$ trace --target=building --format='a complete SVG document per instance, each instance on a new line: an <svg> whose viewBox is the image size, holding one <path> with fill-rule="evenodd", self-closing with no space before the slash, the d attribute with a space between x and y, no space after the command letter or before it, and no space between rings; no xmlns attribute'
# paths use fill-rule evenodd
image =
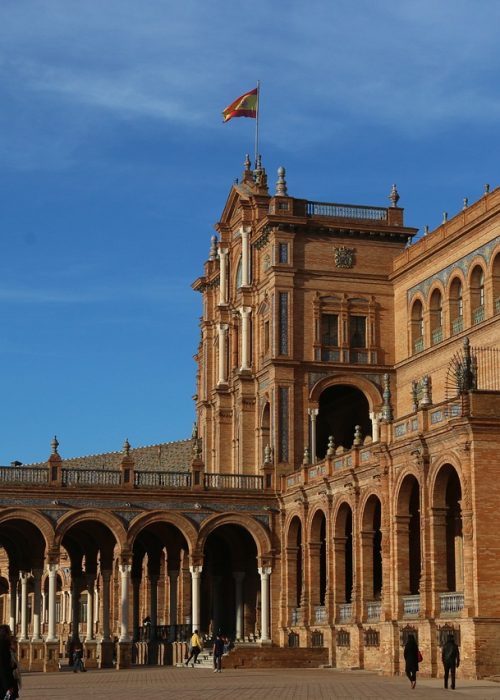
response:
<svg viewBox="0 0 500 700"><path fill-rule="evenodd" d="M157 661L194 627L209 635L219 628L247 644L324 649L332 666L402 671L402 645L410 632L417 635L424 658L421 671L435 675L440 667L440 643L451 630L461 645L463 675L474 677L500 673L500 586L496 572L497 542L495 520L500 494L498 470L500 407L500 188L491 192L412 244L417 229L406 227L396 187L391 188L389 208L313 202L288 196L284 169L279 168L275 194L269 194L266 172L259 161L253 171L247 158L242 180L232 186L202 274L193 285L203 298L196 395L197 421L191 440L144 448L73 460L62 460L55 441L48 463L1 468L0 527L3 619L16 627L26 666L52 669L65 641L80 631L89 663L110 665L115 652L119 668L154 652ZM140 623L150 615L151 626Z"/></svg>

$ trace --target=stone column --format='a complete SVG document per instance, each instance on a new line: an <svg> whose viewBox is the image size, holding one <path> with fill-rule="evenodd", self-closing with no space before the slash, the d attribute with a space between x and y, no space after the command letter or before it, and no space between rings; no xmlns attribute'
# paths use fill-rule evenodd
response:
<svg viewBox="0 0 500 700"><path fill-rule="evenodd" d="M249 360L250 322L251 307L241 307L239 311L242 319L241 328L241 370L249 370L250 368Z"/></svg>
<svg viewBox="0 0 500 700"><path fill-rule="evenodd" d="M102 623L102 640L107 641L111 639L110 630L110 589L111 571L105 570L101 571L102 585L102 604L103 608Z"/></svg>
<svg viewBox="0 0 500 700"><path fill-rule="evenodd" d="M130 642L129 629L129 614L128 603L130 583L131 564L120 564L119 568L121 580L121 604L120 609L121 613L120 628L120 635L119 642Z"/></svg>
<svg viewBox="0 0 500 700"><path fill-rule="evenodd" d="M201 615L201 600L200 596L201 590L201 579L202 565L190 566L190 570L192 579L192 612L191 617L193 630L200 629Z"/></svg>
<svg viewBox="0 0 500 700"><path fill-rule="evenodd" d="M21 624L19 641L28 641L28 629L27 606L27 586L29 574L25 572L20 572L21 590Z"/></svg>
<svg viewBox="0 0 500 700"><path fill-rule="evenodd" d="M219 352L218 363L218 384L227 384L226 358L226 350L228 326L227 324L218 324L218 348Z"/></svg>
<svg viewBox="0 0 500 700"><path fill-rule="evenodd" d="M45 591L42 590L41 595L41 617L42 625L46 624L47 619L47 615L46 596Z"/></svg>
<svg viewBox="0 0 500 700"><path fill-rule="evenodd" d="M86 642L93 641L94 637L94 623L93 625L94 617L94 581L93 577L88 579L87 586L87 614L86 633L85 640Z"/></svg>
<svg viewBox="0 0 500 700"><path fill-rule="evenodd" d="M235 582L235 598L236 618L235 622L236 640L240 640L243 638L244 630L244 617L243 594L243 581L246 573L242 571L234 571L233 575Z"/></svg>
<svg viewBox="0 0 500 700"><path fill-rule="evenodd" d="M311 408L307 410L310 417L311 437L311 460L312 464L316 463L317 459L317 452L316 454L317 446L317 442L316 423L319 412L319 408Z"/></svg>
<svg viewBox="0 0 500 700"><path fill-rule="evenodd" d="M228 251L219 247L220 272L219 291L219 305L227 305L227 259Z"/></svg>
<svg viewBox="0 0 500 700"><path fill-rule="evenodd" d="M372 442L374 443L379 441L380 437L380 433L379 429L380 425L380 415L374 412L370 412L369 416L371 420L372 424Z"/></svg>
<svg viewBox="0 0 500 700"><path fill-rule="evenodd" d="M57 581L56 577L57 571L57 564L48 564L49 589L48 592L48 632L46 642L52 642L57 641L56 630L56 601Z"/></svg>
<svg viewBox="0 0 500 700"><path fill-rule="evenodd" d="M261 642L270 642L269 610L269 580L272 569L269 567L263 567L258 569L261 579Z"/></svg>
<svg viewBox="0 0 500 700"><path fill-rule="evenodd" d="M38 569L34 569L33 572L34 593L33 602L33 619L32 642L41 641L41 584L42 570Z"/></svg>
<svg viewBox="0 0 500 700"><path fill-rule="evenodd" d="M9 573L9 603L10 607L9 618L9 626L14 635L16 635L17 617L17 592L18 572L14 574Z"/></svg>
<svg viewBox="0 0 500 700"><path fill-rule="evenodd" d="M170 569L168 570L169 584L169 624L173 626L177 625L177 602L178 590L177 592L179 571L180 570Z"/></svg>
<svg viewBox="0 0 500 700"><path fill-rule="evenodd" d="M246 288L249 284L249 230L247 227L243 227L240 229L242 244L242 256L241 260L242 270L241 286Z"/></svg>

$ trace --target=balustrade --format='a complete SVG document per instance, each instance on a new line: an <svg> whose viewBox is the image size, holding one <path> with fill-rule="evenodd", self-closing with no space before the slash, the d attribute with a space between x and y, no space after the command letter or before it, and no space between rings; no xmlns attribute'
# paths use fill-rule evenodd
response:
<svg viewBox="0 0 500 700"><path fill-rule="evenodd" d="M338 618L340 623L347 622L352 620L352 603L345 603L339 605L339 611Z"/></svg>
<svg viewBox="0 0 500 700"><path fill-rule="evenodd" d="M411 617L419 615L420 611L420 595L413 595L409 596L403 596L403 617Z"/></svg>
<svg viewBox="0 0 500 700"><path fill-rule="evenodd" d="M448 592L439 594L440 604L440 608L441 614L451 614L460 612L464 606L464 596L463 592Z"/></svg>
<svg viewBox="0 0 500 700"><path fill-rule="evenodd" d="M134 486L141 488L189 488L191 485L191 474L187 472L180 472L136 471L134 475Z"/></svg>
<svg viewBox="0 0 500 700"><path fill-rule="evenodd" d="M321 624L325 624L327 621L327 611L325 606L316 606L314 612L314 619L315 623Z"/></svg>
<svg viewBox="0 0 500 700"><path fill-rule="evenodd" d="M307 201L306 212L308 216L322 216L334 218L355 219L378 221L387 221L387 208L371 207L317 202L313 201Z"/></svg>
<svg viewBox="0 0 500 700"><path fill-rule="evenodd" d="M5 467L0 467L0 482L4 482L40 484L47 483L48 481L48 472L47 468L39 468L26 466L12 467L7 466Z"/></svg>
<svg viewBox="0 0 500 700"><path fill-rule="evenodd" d="M116 470L92 469L73 469L63 468L61 471L63 486L121 486L121 472Z"/></svg>
<svg viewBox="0 0 500 700"><path fill-rule="evenodd" d="M204 488L225 489L256 490L264 489L263 476L261 475L231 474L213 474L209 473L204 475Z"/></svg>
<svg viewBox="0 0 500 700"><path fill-rule="evenodd" d="M379 621L381 616L381 609L382 611L381 601L369 601L366 605L367 610L366 611L367 621Z"/></svg>
<svg viewBox="0 0 500 700"><path fill-rule="evenodd" d="M482 305L473 310L472 316L473 324L474 325L475 325L483 321L485 317L485 310L484 305Z"/></svg>

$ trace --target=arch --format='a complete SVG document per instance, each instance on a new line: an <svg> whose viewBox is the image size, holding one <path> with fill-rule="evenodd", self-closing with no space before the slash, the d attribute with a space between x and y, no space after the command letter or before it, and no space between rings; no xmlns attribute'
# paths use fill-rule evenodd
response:
<svg viewBox="0 0 500 700"><path fill-rule="evenodd" d="M353 511L351 506L347 501L343 500L337 505L334 521L334 546L335 580L334 584L335 592L335 598L338 603L351 603L353 592L353 566L354 562L353 551Z"/></svg>
<svg viewBox="0 0 500 700"><path fill-rule="evenodd" d="M468 282L470 301L471 325L475 325L481 322L485 319L485 277L484 260L481 258L475 260L470 267Z"/></svg>
<svg viewBox="0 0 500 700"><path fill-rule="evenodd" d="M36 526L44 538L46 550L49 550L53 545L55 534L54 528L48 517L41 513L27 508L18 507L14 508L7 508L0 513L0 526L10 520L24 520Z"/></svg>
<svg viewBox="0 0 500 700"><path fill-rule="evenodd" d="M327 517L325 512L322 507L317 507L309 520L308 537L309 549L309 589L311 597L311 601L314 606L324 606L326 601L327 578Z"/></svg>
<svg viewBox="0 0 500 700"><path fill-rule="evenodd" d="M314 384L309 393L309 401L312 403L319 403L319 399L322 393L328 388L338 385L346 385L354 387L360 390L365 396L368 402L370 412L377 411L380 407L382 403L382 396L380 388L373 382L361 376L342 373L322 378Z"/></svg>
<svg viewBox="0 0 500 700"><path fill-rule="evenodd" d="M349 450L352 446L358 425L363 437L372 435L372 423L370 417L370 405L365 393L352 384L335 384L326 388L319 397L319 411L317 417L317 427L315 451L316 456L321 459L326 455L330 436L333 436L336 445Z"/></svg>
<svg viewBox="0 0 500 700"><path fill-rule="evenodd" d="M64 515L57 524L54 539L55 546L59 548L63 538L73 526L77 525L86 521L94 521L103 525L112 533L118 544L121 551L125 551L127 544L127 533L122 523L117 516L111 513L89 509L76 512L74 511Z"/></svg>
<svg viewBox="0 0 500 700"><path fill-rule="evenodd" d="M219 514L209 517L202 525L199 532L196 546L196 550L199 554L203 552L208 536L215 530L222 525L231 524L241 526L248 531L255 541L259 560L269 559L272 547L270 537L268 532L262 524L251 517L235 513L227 513L223 514Z"/></svg>
<svg viewBox="0 0 500 700"><path fill-rule="evenodd" d="M398 589L401 593L415 595L419 592L421 569L420 493L420 481L414 473L408 471L401 475L396 493L396 522L397 552L398 558L397 565Z"/></svg>
<svg viewBox="0 0 500 700"><path fill-rule="evenodd" d="M127 543L130 550L133 548L137 536L147 527L155 523L164 523L172 525L177 528L184 537L189 548L190 554L194 551L198 537L198 530L187 517L174 512L156 511L149 511L151 512L139 515L131 521L127 536Z"/></svg>
<svg viewBox="0 0 500 700"><path fill-rule="evenodd" d="M447 293L448 294L450 335L454 335L462 331L464 326L463 319L464 313L463 300L465 280L460 270L454 270L450 278Z"/></svg>
<svg viewBox="0 0 500 700"><path fill-rule="evenodd" d="M365 498L361 512L362 581L363 600L379 600L381 596L383 580L382 542L381 521L382 501L376 493L371 493Z"/></svg>
<svg viewBox="0 0 500 700"><path fill-rule="evenodd" d="M420 352L424 349L424 301L419 295L413 298L410 313L410 326L411 348L411 355Z"/></svg>
<svg viewBox="0 0 500 700"><path fill-rule="evenodd" d="M437 567L434 573L434 588L438 591L463 591L464 587L463 521L462 516L462 486L459 472L452 463L444 463L436 470L431 499L433 516L432 525L432 534L436 560L446 565Z"/></svg>
<svg viewBox="0 0 500 700"><path fill-rule="evenodd" d="M493 302L493 313L496 315L500 314L500 249L496 249L492 256L491 269L492 284Z"/></svg>
<svg viewBox="0 0 500 700"><path fill-rule="evenodd" d="M442 341L443 337L443 295L442 286L436 283L429 296L429 314L430 322L431 344L434 345Z"/></svg>

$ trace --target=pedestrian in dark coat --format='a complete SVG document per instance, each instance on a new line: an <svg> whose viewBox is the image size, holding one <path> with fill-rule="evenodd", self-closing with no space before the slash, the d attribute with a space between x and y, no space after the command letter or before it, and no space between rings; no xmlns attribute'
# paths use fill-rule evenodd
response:
<svg viewBox="0 0 500 700"><path fill-rule="evenodd" d="M221 672L222 668L222 657L224 653L224 641L220 632L219 632L214 642L213 648L213 652L214 672Z"/></svg>
<svg viewBox="0 0 500 700"><path fill-rule="evenodd" d="M11 699L18 698L18 685L14 675L15 668L13 667L13 663L11 651L12 643L12 634L9 625L0 625L0 696L3 700L9 690Z"/></svg>
<svg viewBox="0 0 500 700"><path fill-rule="evenodd" d="M455 689L456 669L459 667L460 659L459 647L455 642L453 634L449 633L446 642L442 648L442 661L444 669L444 688L447 689L449 676L451 671L451 689Z"/></svg>
<svg viewBox="0 0 500 700"><path fill-rule="evenodd" d="M416 685L416 675L419 669L418 666L420 657L417 642L414 635L410 634L404 648L405 669L407 677L409 678L411 684L411 688L414 689Z"/></svg>

